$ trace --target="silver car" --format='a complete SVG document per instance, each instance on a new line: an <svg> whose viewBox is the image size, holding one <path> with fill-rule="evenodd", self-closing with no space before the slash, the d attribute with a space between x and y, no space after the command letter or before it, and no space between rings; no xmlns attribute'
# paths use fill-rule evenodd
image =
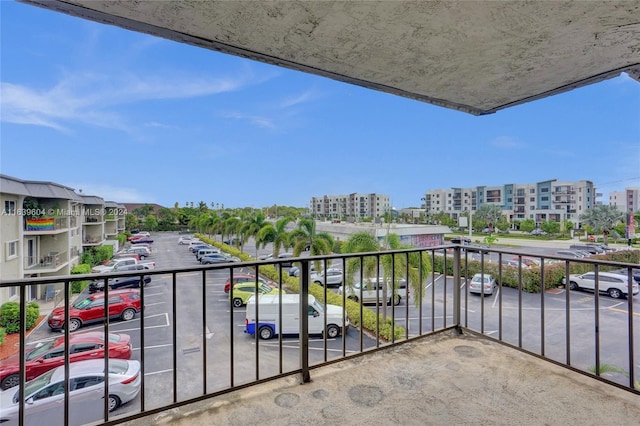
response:
<svg viewBox="0 0 640 426"><path fill-rule="evenodd" d="M104 369L105 363L104 359L73 362L69 365L70 371L69 413L70 424L79 425L103 420L104 402ZM25 425L38 426L57 423L61 423L64 417L64 393L65 371L63 365L45 373L25 383ZM109 386L108 409L112 411L135 398L140 391L141 384L140 363L134 360L109 359ZM0 423L6 426L18 424L18 419L20 388L14 387L0 392Z"/></svg>
<svg viewBox="0 0 640 426"><path fill-rule="evenodd" d="M497 285L495 280L493 276L489 274L475 274L468 284L469 292L472 293L488 295L492 295Z"/></svg>
<svg viewBox="0 0 640 426"><path fill-rule="evenodd" d="M338 286L342 284L343 280L343 274L342 270L334 268L330 268L325 271L319 274L313 273L310 279L315 283L321 285L325 285L325 278L327 287L334 286Z"/></svg>

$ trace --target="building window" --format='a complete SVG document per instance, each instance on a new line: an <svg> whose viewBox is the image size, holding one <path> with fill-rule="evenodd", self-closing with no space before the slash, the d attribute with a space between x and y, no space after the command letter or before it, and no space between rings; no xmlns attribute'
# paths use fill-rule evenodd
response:
<svg viewBox="0 0 640 426"><path fill-rule="evenodd" d="M6 260L8 260L19 257L18 256L18 240L14 240L16 241L10 241L6 243Z"/></svg>
<svg viewBox="0 0 640 426"><path fill-rule="evenodd" d="M16 202L14 201L5 201L4 204L4 214L9 215L15 215L16 213Z"/></svg>

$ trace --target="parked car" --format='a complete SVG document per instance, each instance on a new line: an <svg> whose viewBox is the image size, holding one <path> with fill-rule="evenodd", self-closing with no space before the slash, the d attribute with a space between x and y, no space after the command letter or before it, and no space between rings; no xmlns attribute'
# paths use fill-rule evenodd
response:
<svg viewBox="0 0 640 426"><path fill-rule="evenodd" d="M243 241L241 238L232 237L223 241L223 243L232 246L237 246L235 245L242 246L244 242Z"/></svg>
<svg viewBox="0 0 640 426"><path fill-rule="evenodd" d="M279 260L292 258L294 254L290 253L280 253L277 258ZM292 262L290 261L286 261L279 264L282 267L290 267L292 266Z"/></svg>
<svg viewBox="0 0 640 426"><path fill-rule="evenodd" d="M69 367L69 410L72 416L70 419L73 424L97 423L103 421L105 366L104 359L73 362ZM26 383L24 390L24 417L26 425L50 425L54 419L63 419L65 407L65 369L64 365L47 372ZM142 380L139 360L110 359L108 369L108 409L110 413L120 406L132 400L139 394ZM13 388L0 392L0 423L18 424L21 389Z"/></svg>
<svg viewBox="0 0 640 426"><path fill-rule="evenodd" d="M260 260L271 260L273 257L273 253L268 254L261 255L257 258Z"/></svg>
<svg viewBox="0 0 640 426"><path fill-rule="evenodd" d="M533 230L530 233L530 235L547 235L547 232L546 232L541 229L538 228Z"/></svg>
<svg viewBox="0 0 640 426"><path fill-rule="evenodd" d="M142 260L140 255L136 253L119 252L115 254L114 254L112 258L107 260L105 260L100 264L104 265L107 264L110 260L114 259L129 258L133 258L138 261Z"/></svg>
<svg viewBox="0 0 640 426"><path fill-rule="evenodd" d="M118 255L131 254L136 254L142 259L143 259L151 255L151 251L147 246L140 244L138 245L132 246L131 248L125 249L118 252Z"/></svg>
<svg viewBox="0 0 640 426"><path fill-rule="evenodd" d="M521 257L522 263L522 265L529 268L538 267L540 264L540 259L533 258L529 257L523 257L525 256ZM515 256L510 260L517 262L519 265L520 259L520 257L516 256Z"/></svg>
<svg viewBox="0 0 640 426"><path fill-rule="evenodd" d="M233 284L244 283L251 283L255 286L256 276L252 274L233 274ZM279 286L274 282L266 279L258 275L258 282L262 284L275 288ZM226 280L224 287L224 292L229 293L231 285L231 278Z"/></svg>
<svg viewBox="0 0 640 426"><path fill-rule="evenodd" d="M136 288L140 287L140 277L136 276L132 276L126 277L109 278L107 282L108 284L109 290L113 290L125 288ZM104 280L94 280L89 283L89 294L99 291L104 291ZM143 265L131 265L122 267L118 272L138 270L136 268L148 269ZM145 286L151 282L151 276L145 275L143 279L143 282Z"/></svg>
<svg viewBox="0 0 640 426"><path fill-rule="evenodd" d="M628 277L622 274L607 272L598 272L599 292L608 294L611 298L618 299L628 295L629 291L629 286ZM573 274L569 276L568 288L571 290L595 290L595 284L596 276L595 272L588 272L584 274ZM633 296L639 293L638 284L631 283L631 292ZM563 277L562 282L566 287L566 277Z"/></svg>
<svg viewBox="0 0 640 426"><path fill-rule="evenodd" d="M617 249L604 244L597 243L593 243L589 242L591 243L585 243L585 245L589 246L593 246L599 248L605 252L605 253L617 251Z"/></svg>
<svg viewBox="0 0 640 426"><path fill-rule="evenodd" d="M56 338L25 349L25 365L26 381L30 380L52 369L64 364L65 356L65 337L61 336ZM69 361L74 362L91 359L104 359L104 332L93 331L81 333L76 333L70 336L69 343ZM5 390L19 384L19 352L0 362L0 389ZM109 358L130 359L132 349L129 335L124 334L108 333L109 343Z"/></svg>
<svg viewBox="0 0 640 426"><path fill-rule="evenodd" d="M104 312L105 308L104 293L95 293L81 298L73 303L69 308L69 330L74 331L86 324L100 322L104 322ZM137 313L141 312L142 308L138 290L130 289L116 290L109 292L109 315L110 319L121 319L125 321L133 319ZM65 307L57 307L50 314L48 318L48 326L53 330L59 330L63 328L65 324Z"/></svg>
<svg viewBox="0 0 640 426"><path fill-rule="evenodd" d="M489 274L478 274L480 273L474 275L468 283L469 292L475 294L493 295L494 291L497 286L495 278Z"/></svg>
<svg viewBox="0 0 640 426"><path fill-rule="evenodd" d="M200 243L194 244L189 246L189 251L193 253L197 253L198 250L203 249L210 249L214 248L214 247L208 244L202 242L198 242Z"/></svg>
<svg viewBox="0 0 640 426"><path fill-rule="evenodd" d="M204 265L207 264L227 263L232 262L238 262L241 260L234 256L227 255L223 253L217 253L204 256L200 259L200 263Z"/></svg>
<svg viewBox="0 0 640 426"><path fill-rule="evenodd" d="M584 258L585 256L584 252L582 252L571 250L559 250L554 253L557 257L558 256L573 258Z"/></svg>
<svg viewBox="0 0 640 426"><path fill-rule="evenodd" d="M124 257L122 258L111 259L110 261L103 265L96 266L92 268L92 272L97 273L107 273L111 272L122 271L121 267L132 265L142 265L149 269L155 269L155 262L149 261L141 262L131 257Z"/></svg>
<svg viewBox="0 0 640 426"><path fill-rule="evenodd" d="M184 235L179 237L178 242L179 245L188 245L193 239L193 237Z"/></svg>
<svg viewBox="0 0 640 426"><path fill-rule="evenodd" d="M239 308L246 304L248 299L256 293L255 283L245 282L243 283L235 284L232 291L229 292L229 299L231 300L233 307ZM279 290L268 285L260 283L257 290L259 295L264 294L278 294ZM287 294L283 289L281 294Z"/></svg>
<svg viewBox="0 0 640 426"><path fill-rule="evenodd" d="M384 303L384 290L383 286L387 285L387 304L399 305L402 298L407 298L409 293L406 284L406 280L402 280L398 283L398 287L394 293L391 282L386 282L382 279L378 280L375 278L370 279L365 279L364 286L359 282L355 283L352 287L346 287L342 286L338 288L338 294L342 295L345 291L347 298L357 302L361 299L363 304L372 303Z"/></svg>
<svg viewBox="0 0 640 426"><path fill-rule="evenodd" d="M343 272L341 269L333 268L328 268L327 270L320 273L316 273L312 274L311 279L314 283L325 286L325 279L327 287L336 286L340 286L343 282Z"/></svg>
<svg viewBox="0 0 640 426"><path fill-rule="evenodd" d="M154 241L151 237L140 237L142 238L131 240L130 239L131 244L151 243L155 242Z"/></svg>
<svg viewBox="0 0 640 426"><path fill-rule="evenodd" d="M471 239L467 237L454 237L449 241L453 244L460 244L467 245L471 243Z"/></svg>
<svg viewBox="0 0 640 426"><path fill-rule="evenodd" d="M194 249L195 256L197 261L200 261L202 257L208 256L210 255L217 254L221 253L220 249L216 248L202 248L195 251Z"/></svg>
<svg viewBox="0 0 640 426"><path fill-rule="evenodd" d="M599 247L591 245L585 244L574 244L569 246L570 251L571 250L577 250L586 251L592 254L604 254L606 250L604 250Z"/></svg>

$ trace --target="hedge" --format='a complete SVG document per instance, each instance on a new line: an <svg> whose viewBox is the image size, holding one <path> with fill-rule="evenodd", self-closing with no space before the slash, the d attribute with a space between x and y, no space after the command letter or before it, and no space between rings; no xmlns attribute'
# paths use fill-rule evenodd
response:
<svg viewBox="0 0 640 426"><path fill-rule="evenodd" d="M82 292L86 287L89 283L86 279L81 281L73 281L71 284L71 294L78 294ZM91 273L91 264L79 264L73 267L70 274L87 274Z"/></svg>
<svg viewBox="0 0 640 426"><path fill-rule="evenodd" d="M7 334L20 333L20 304L17 302L6 302L0 306L0 326ZM29 330L34 327L40 315L39 306L36 302L28 302L26 309L26 329Z"/></svg>

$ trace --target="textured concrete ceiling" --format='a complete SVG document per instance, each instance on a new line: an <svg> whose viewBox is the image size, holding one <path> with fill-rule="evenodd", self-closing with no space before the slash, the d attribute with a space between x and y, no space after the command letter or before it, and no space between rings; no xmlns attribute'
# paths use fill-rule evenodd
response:
<svg viewBox="0 0 640 426"><path fill-rule="evenodd" d="M28 3L97 21L186 43L311 73L474 114L485 114L619 75L623 71L637 79L640 72L640 1L377 1L276 1L128 0L20 0Z"/></svg>

